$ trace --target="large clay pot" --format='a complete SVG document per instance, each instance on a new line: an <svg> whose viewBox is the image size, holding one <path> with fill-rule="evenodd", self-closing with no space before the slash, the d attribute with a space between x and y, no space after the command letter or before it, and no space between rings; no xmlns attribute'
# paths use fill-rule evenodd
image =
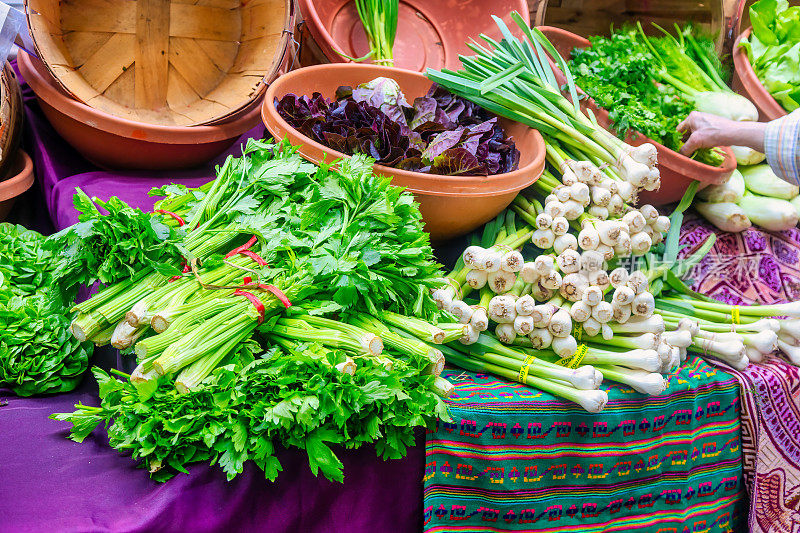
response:
<svg viewBox="0 0 800 533"><path fill-rule="evenodd" d="M424 72L427 68L440 69L445 68L456 69L460 67L459 54L472 54L466 43L472 38L479 40L479 35L483 33L499 40L502 35L490 15L495 15L504 19L512 31L517 27L508 15L515 10L529 23L529 12L526 0L401 0L399 4L397 34L393 49L395 67ZM351 57L361 57L369 52L368 42L356 10L355 3L349 0L299 0L298 4L310 37L303 45L312 49L317 62L349 62L339 51Z"/></svg>
<svg viewBox="0 0 800 533"><path fill-rule="evenodd" d="M506 135L513 137L521 156L518 170L509 173L487 176L446 176L407 171L378 165L374 166L375 174L390 176L394 185L407 188L419 202L426 229L434 240L438 241L465 234L486 223L508 206L519 191L530 185L539 178L544 168L545 148L540 132L519 123L500 119ZM334 98L336 88L342 85L357 85L381 76L395 79L409 101L426 93L432 83L424 75L408 70L370 65L340 64L328 64L302 68L282 76L268 88L262 110L262 116L267 129L277 138L287 137L293 144L300 146L299 153L312 162L330 161L348 156L320 144L302 134L288 124L277 112L274 101L288 93L307 95L317 92L329 98Z"/></svg>
<svg viewBox="0 0 800 533"><path fill-rule="evenodd" d="M749 28L736 39L733 50L734 73L732 83L733 89L753 102L759 113L759 120L763 122L774 120L787 114L781 104L773 98L758 78L749 60L746 50L739 46L742 40L748 38L753 28Z"/></svg>
<svg viewBox="0 0 800 533"><path fill-rule="evenodd" d="M31 158L19 148L9 159L10 164L8 168L8 172L4 179L0 180L0 221L5 220L14 204L17 197L22 194L30 188L34 181L33 166Z"/></svg>
<svg viewBox="0 0 800 533"><path fill-rule="evenodd" d="M649 142L656 146L658 153L658 160L661 177L661 187L657 192L642 191L639 196L640 202L659 206L679 201L692 181L698 181L700 188L725 182L736 167L736 161L733 153L729 147L721 147L726 152L723 166L715 167L701 163L680 154L652 140L637 132L630 132L625 140L634 147ZM542 26L538 27L549 39L564 58L569 58L573 48L585 48L590 46L590 42L586 39L568 31L558 28ZM596 105L591 98L581 99L581 106L592 110L598 121L604 128L613 131L613 123L609 117L608 112ZM566 78L557 70L556 74L562 84L566 82Z"/></svg>
<svg viewBox="0 0 800 533"><path fill-rule="evenodd" d="M50 75L38 59L20 50L18 57L18 66L24 79L36 94L43 112L59 134L87 159L101 167L116 169L178 169L195 167L212 159L230 147L237 138L258 124L259 118L260 100L222 123L203 126L164 126L135 122L99 111L70 97Z"/></svg>

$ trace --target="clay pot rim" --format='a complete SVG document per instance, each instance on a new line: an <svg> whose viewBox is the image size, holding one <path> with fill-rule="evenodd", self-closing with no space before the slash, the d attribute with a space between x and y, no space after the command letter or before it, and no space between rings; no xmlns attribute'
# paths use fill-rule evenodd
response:
<svg viewBox="0 0 800 533"><path fill-rule="evenodd" d="M740 45L741 41L749 36L752 31L752 27L748 27L747 29L740 33L734 42L732 56L735 71L744 87L744 77L737 72L739 72L755 79L757 83L744 88L746 92L755 91L757 96L764 100L763 104L779 109L782 114L773 118L779 118L788 114L781 104L771 95L756 74L749 60L747 53Z"/></svg>
<svg viewBox="0 0 800 533"><path fill-rule="evenodd" d="M719 167L708 165L692 159L653 140L637 131L632 131L626 137L626 142L632 141L641 144L648 142L656 146L657 150L662 151L670 163L687 166L705 174L702 179L694 178L698 181L715 184L725 181L737 166L735 157L731 148L727 146L718 147L726 153L723 164ZM571 38L575 37L585 43L584 47L592 44L584 37L564 29L550 26L540 26L539 30L560 34ZM596 113L601 112L606 120L611 123L607 110L601 107L590 97L576 85L578 92L587 96L584 102ZM658 164L668 164L660 158ZM563 76L559 69L559 75Z"/></svg>
<svg viewBox="0 0 800 533"><path fill-rule="evenodd" d="M453 191L400 185L411 191L433 196L466 196L479 197L496 196L523 189L536 181L539 177L543 168L545 150L543 139L539 131L531 128L535 134L537 144L541 146L540 154L530 163L511 172L486 176L447 176L402 170L377 164L373 165L375 173L402 178L427 181L434 185L438 185L479 188L475 191ZM290 125L279 115L274 104L275 94L294 78L314 70L349 70L355 68L370 68L379 69L384 72L386 77L390 77L394 74L427 78L421 73L400 68L375 65L360 65L352 63L333 63L310 66L294 70L282 76L267 89L262 107L262 119L268 130L271 122L275 121L285 130L291 130L302 142L336 159L350 157L349 155L336 151L309 138ZM498 182L509 183L501 189L491 187ZM321 162L302 154L308 159L317 164ZM346 77L340 77L343 86L347 81Z"/></svg>
<svg viewBox="0 0 800 533"><path fill-rule="evenodd" d="M20 195L29 189L33 183L34 179L32 158L24 151L18 148L10 168L12 172L19 170L16 174L4 180L0 181L0 202L12 199Z"/></svg>
<svg viewBox="0 0 800 533"><path fill-rule="evenodd" d="M118 136L157 143L170 144L189 144L208 143L225 140L242 135L242 123L251 122L258 115L260 106L254 105L244 113L229 121L211 125L189 126L165 126L136 122L102 112L86 105L65 94L55 80L41 72L33 62L41 61L20 50L17 58L18 64L25 80L37 96L61 113L95 128Z"/></svg>

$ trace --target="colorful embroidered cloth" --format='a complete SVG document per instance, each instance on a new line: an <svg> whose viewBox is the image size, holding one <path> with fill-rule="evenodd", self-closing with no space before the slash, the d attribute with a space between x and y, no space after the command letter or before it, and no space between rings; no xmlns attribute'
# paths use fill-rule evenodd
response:
<svg viewBox="0 0 800 533"><path fill-rule="evenodd" d="M739 380L742 388L742 446L745 482L750 494L749 526L752 533L800 532L800 370L777 357L762 364L751 364L741 373L718 363ZM752 228L740 234L722 233L700 219L688 219L682 229L681 242L688 247L681 252L689 255L713 232L717 234L717 243L692 272L694 290L733 304L772 303L797 300L800 296L800 229L774 233Z"/></svg>
<svg viewBox="0 0 800 533"><path fill-rule="evenodd" d="M444 375L456 385L456 393L448 402L454 423L440 423L426 438L424 522L427 533L450 531L504 531L593 532L628 531L635 528L649 532L738 532L746 516L743 498L739 411L739 385L733 377L693 356L669 379L669 389L659 398L646 397L625 386L606 382L610 400L604 412L594 415L546 393L487 375L448 369Z"/></svg>

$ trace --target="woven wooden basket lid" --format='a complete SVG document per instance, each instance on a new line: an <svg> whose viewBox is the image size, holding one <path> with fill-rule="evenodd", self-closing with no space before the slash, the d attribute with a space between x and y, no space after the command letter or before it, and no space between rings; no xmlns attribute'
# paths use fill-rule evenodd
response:
<svg viewBox="0 0 800 533"><path fill-rule="evenodd" d="M0 76L0 181L9 177L7 173L10 165L14 160L13 154L17 151L21 139L23 120L23 110L21 93L19 84L13 71L7 62Z"/></svg>
<svg viewBox="0 0 800 533"><path fill-rule="evenodd" d="M55 78L77 99L96 109L133 121L164 125L197 125L219 121L252 103L264 91L265 83L274 80L285 59L294 24L294 8L291 0L25 0L28 22L37 52Z"/></svg>

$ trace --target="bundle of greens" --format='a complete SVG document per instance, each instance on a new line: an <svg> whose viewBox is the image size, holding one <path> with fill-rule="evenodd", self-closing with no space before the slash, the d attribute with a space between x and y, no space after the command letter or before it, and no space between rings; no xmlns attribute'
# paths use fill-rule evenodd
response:
<svg viewBox="0 0 800 533"><path fill-rule="evenodd" d="M0 387L9 387L16 395L27 396L38 394L66 392L74 389L80 381L88 366L88 360L93 348L91 343L80 343L69 334L70 319L63 314L67 309L55 309L39 298L14 295L9 289L0 286Z"/></svg>
<svg viewBox="0 0 800 533"><path fill-rule="evenodd" d="M590 37L591 48L573 50L570 65L578 86L594 99L598 106L607 110L617 132L621 138L637 132L674 150L678 150L683 145L682 134L677 131L677 127L694 108L692 102L671 86L653 83L653 72L656 61L652 53L643 43L635 27L614 31L609 37L597 36Z"/></svg>
<svg viewBox="0 0 800 533"><path fill-rule="evenodd" d="M657 39L646 36L640 24L639 34L650 49L660 65L655 71L655 79L678 90L693 103L696 110L736 121L758 121L758 112L753 103L746 98L732 91L727 84L729 71L722 66L711 39L700 36L692 25L686 25L683 29L675 24L676 38L659 26L655 25L665 36ZM739 165L752 165L763 161L765 155L747 147L733 146L732 149Z"/></svg>
<svg viewBox="0 0 800 533"><path fill-rule="evenodd" d="M163 381L146 401L141 400L141 390L128 380L120 381L98 369L93 369L100 385L101 405L97 407L78 405L75 413L55 415L56 419L74 423L72 438L80 443L101 421L111 421L109 436L111 446L144 461L154 480L165 481L192 463L206 462L219 465L230 479L241 473L245 462L251 460L262 470L267 479L274 480L282 469L275 450L291 446L307 450L311 470L316 475L319 470L328 480L343 481L342 464L331 448L331 444L353 449L374 441L378 453L386 459L405 456L407 446L413 445L413 428L424 424L432 414L447 416L436 396L432 396L413 368L387 370L377 362L367 360L357 368L354 375L344 374L310 356L308 347L292 352L273 349L253 360L240 351L236 362L218 367L200 389L183 394Z"/></svg>
<svg viewBox="0 0 800 533"><path fill-rule="evenodd" d="M86 369L91 351L91 343L79 343L69 333L68 303L63 300L61 292L54 286L53 270L56 262L55 255L46 238L21 226L4 223L0 225L0 387L8 387L18 395L29 396L34 394L63 392L71 390L77 385Z"/></svg>
<svg viewBox="0 0 800 533"><path fill-rule="evenodd" d="M366 57L372 57L376 63L388 66L393 66L393 47L397 31L399 0L355 0L356 8L370 46L370 52Z"/></svg>
<svg viewBox="0 0 800 533"><path fill-rule="evenodd" d="M752 33L748 39L742 41L741 45L747 50L749 60L757 76L767 90L783 107L788 113L800 107L800 30L800 6L790 6L788 0L760 0L751 5L749 10L752 27Z"/></svg>
<svg viewBox="0 0 800 533"><path fill-rule="evenodd" d="M4 286L14 294L21 296L39 296L45 293L50 282L53 257L51 250L46 244L46 238L37 232L18 225L6 223L0 223L0 286Z"/></svg>
<svg viewBox="0 0 800 533"><path fill-rule="evenodd" d="M613 31L610 37L590 37L591 48L573 50L571 64L577 83L601 107L608 111L618 133L623 137L630 132L638 132L676 151L684 144L677 127L692 110L700 110L735 120L757 120L757 112L752 103L734 93L726 84L727 72L715 52L712 40L699 34L694 26L676 27L676 38L659 27L665 36L659 38L646 36L641 25ZM716 150L698 150L693 157L703 162L715 166L722 164L723 156ZM737 148L736 157L744 164L756 163L764 157L742 148Z"/></svg>
<svg viewBox="0 0 800 533"><path fill-rule="evenodd" d="M77 405L77 411L53 416L73 423L73 437L80 441L100 422L110 423L111 446L131 452L162 480L194 461L219 461L230 477L240 472L245 459L253 459L272 480L278 464L272 455L274 445L305 447L312 467L332 479L341 479L341 465L326 445L337 442L352 447L377 440L382 457L402 456L415 428L436 415L447 416L438 395L449 396L453 386L439 376L445 360L436 345L459 338L465 327L438 310L429 293L439 274L413 197L371 173L373 160L360 156L319 168L302 160L290 145L250 140L241 159L228 158L213 183L195 190L170 185L153 193L167 196L155 205L166 226L185 228L180 244L186 251L184 274L171 277L143 260L131 277L110 286L74 308L79 313L71 327L74 337L134 352L139 364L124 384L100 374L102 405L98 408Z"/></svg>
<svg viewBox="0 0 800 533"><path fill-rule="evenodd" d="M181 274L175 267L187 252L179 245L184 232L180 229L172 228L163 223L160 217L131 207L117 197L112 197L107 201L89 197L78 188L72 202L79 213L79 222L48 238L48 248L59 251L56 255L57 264L53 275L66 299L73 297L80 285L90 286L97 282L109 285L135 274L134 265L147 264L165 275Z"/></svg>

